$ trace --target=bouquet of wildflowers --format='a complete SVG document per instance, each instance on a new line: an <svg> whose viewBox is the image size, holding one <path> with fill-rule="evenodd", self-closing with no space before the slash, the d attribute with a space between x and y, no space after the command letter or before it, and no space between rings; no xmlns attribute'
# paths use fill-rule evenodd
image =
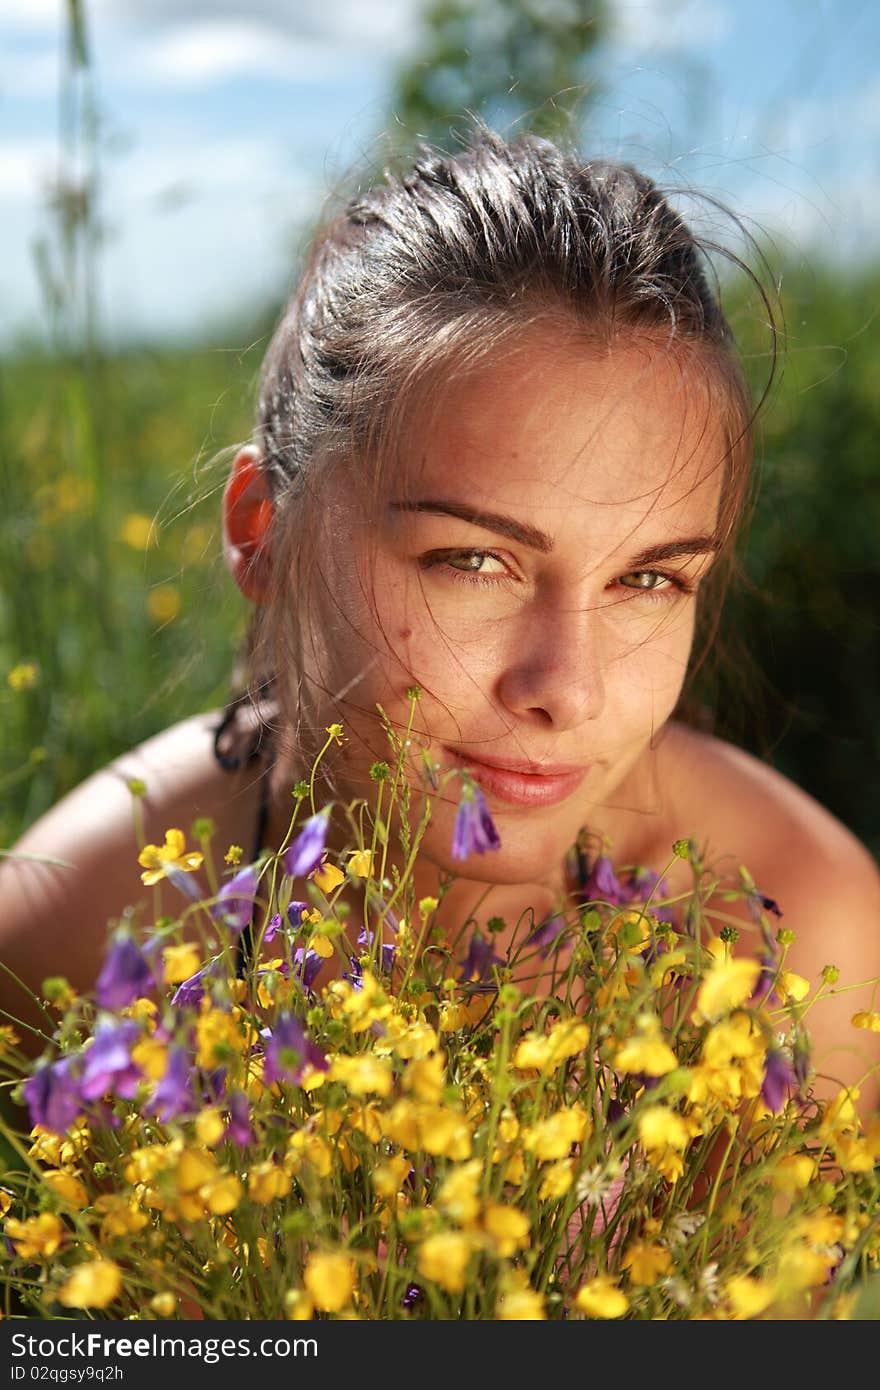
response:
<svg viewBox="0 0 880 1390"><path fill-rule="evenodd" d="M403 763L406 740L390 730L393 758L373 766L376 798L344 807L352 841L341 856L326 850L330 807L315 805L315 777L294 789L292 825L281 850L244 867L234 846L217 872L208 823L196 824L197 852L176 827L140 854L144 883L156 885L157 913L113 924L95 990L77 997L63 979L45 981L40 998L46 1048L34 1063L19 1051L15 1022L4 1026L0 1067L22 1123L6 1125L7 1167L0 1177L7 1316L167 1319L753 1319L878 1316L880 1116L866 1125L847 1090L827 1103L811 1098L808 1010L839 983L831 966L813 988L785 967L791 933L774 928L774 904L759 893L745 869L728 894L749 904L757 945L707 906L719 888L688 841L669 848L693 867L693 890L684 902L667 899L662 878L595 857L581 901L515 936L503 956L495 932L464 923L459 951L436 929L440 898L415 899L411 876L431 802L413 828ZM478 787L465 780L455 833L457 856L492 849L498 836ZM520 983L529 958L550 989L531 994ZM318 989L318 971L331 954L340 960L334 980ZM362 918L344 908L342 890L362 890ZM880 1014L861 1013L855 1026L880 1029ZM174 912L160 914L160 894L172 894ZM332 725L322 754L343 731Z"/></svg>

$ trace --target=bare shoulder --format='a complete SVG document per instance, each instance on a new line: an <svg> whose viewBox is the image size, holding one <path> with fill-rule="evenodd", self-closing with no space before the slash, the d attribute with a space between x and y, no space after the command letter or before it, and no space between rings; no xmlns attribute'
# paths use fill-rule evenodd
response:
<svg viewBox="0 0 880 1390"><path fill-rule="evenodd" d="M665 774L674 786L670 796L681 834L694 835L705 862L723 873L736 873L741 863L748 869L760 891L775 902L782 915L778 922L794 936L784 963L808 981L811 993L820 985L826 966L834 966L840 975L835 987L822 986L823 997L808 1013L822 1089L830 1090L840 1083L861 1085L867 1068L880 1064L880 1035L852 1027L855 1013L880 1008L880 869L872 853L839 819L788 778L745 751L710 736L675 726L665 753ZM863 1099L878 1097L877 1075L863 1085Z"/></svg>
<svg viewBox="0 0 880 1390"><path fill-rule="evenodd" d="M79 989L91 986L107 940L107 922L150 898L141 881L137 858L143 843L162 843L167 828L181 828L189 839L194 819L209 816L217 826L217 844L242 843L241 837L252 834L258 793L254 771L224 772L214 756L214 735L219 715L203 714L184 719L114 760L81 783L31 826L0 863L0 960L32 985L49 974L65 974ZM0 980L0 995L5 1003L8 988ZM141 784L136 804L131 785Z"/></svg>
<svg viewBox="0 0 880 1390"><path fill-rule="evenodd" d="M870 851L836 816L783 774L747 751L710 735L678 725L672 726L661 772L671 787L671 801L680 824L690 821L705 858L723 863L738 857L755 876L770 874L764 890L772 896L774 886L781 891L783 883L800 897L819 888L837 893L853 889L871 894L880 892L880 871Z"/></svg>

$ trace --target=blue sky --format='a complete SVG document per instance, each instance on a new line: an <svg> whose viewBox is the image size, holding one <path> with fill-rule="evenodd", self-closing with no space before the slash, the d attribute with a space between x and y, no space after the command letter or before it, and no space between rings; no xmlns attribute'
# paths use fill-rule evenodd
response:
<svg viewBox="0 0 880 1390"><path fill-rule="evenodd" d="M102 135L101 208L107 235L99 263L99 316L107 337L198 335L274 300L291 282L299 231L352 168L381 163L382 132L389 127L388 80L391 65L412 51L421 0L87 0ZM880 5L864 0L613 0L614 26L601 55L602 92L580 140L584 151L627 158L666 180L714 193L796 258L822 255L850 262L878 256L880 216ZM58 167L58 89L65 0L0 0L0 347L39 331L45 314L34 263L33 242L46 231L45 190Z"/></svg>

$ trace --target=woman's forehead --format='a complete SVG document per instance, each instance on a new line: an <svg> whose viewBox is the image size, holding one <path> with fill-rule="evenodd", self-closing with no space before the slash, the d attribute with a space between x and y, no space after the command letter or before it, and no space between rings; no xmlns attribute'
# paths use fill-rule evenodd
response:
<svg viewBox="0 0 880 1390"><path fill-rule="evenodd" d="M552 512L591 504L629 509L636 516L648 510L716 513L727 451L724 395L709 369L674 352L633 342L606 350L573 349L537 338L520 350L446 385L429 403L413 413L400 443L399 462L391 488L413 502L443 494L493 512L501 505Z"/></svg>

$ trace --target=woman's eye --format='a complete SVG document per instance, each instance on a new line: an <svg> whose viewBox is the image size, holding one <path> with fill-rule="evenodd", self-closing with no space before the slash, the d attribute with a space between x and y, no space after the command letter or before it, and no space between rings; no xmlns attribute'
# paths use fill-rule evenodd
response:
<svg viewBox="0 0 880 1390"><path fill-rule="evenodd" d="M444 557L444 562L452 568L461 571L474 574L501 574L505 572L505 566L496 556L488 552L476 550L477 551L451 552Z"/></svg>
<svg viewBox="0 0 880 1390"><path fill-rule="evenodd" d="M635 571L620 577L619 583L626 587L643 590L655 590L671 586L673 582L668 576L655 571Z"/></svg>

